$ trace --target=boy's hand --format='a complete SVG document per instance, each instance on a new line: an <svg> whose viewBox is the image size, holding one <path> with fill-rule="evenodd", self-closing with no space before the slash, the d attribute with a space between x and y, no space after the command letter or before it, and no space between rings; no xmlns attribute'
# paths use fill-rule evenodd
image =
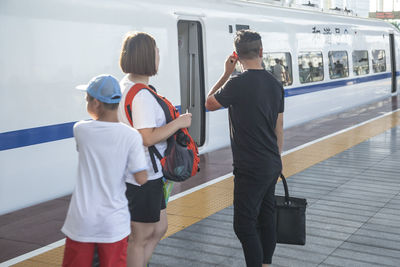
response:
<svg viewBox="0 0 400 267"><path fill-rule="evenodd" d="M187 128L191 126L192 114L190 113L184 113L186 114L182 114L176 119L178 122L179 128Z"/></svg>
<svg viewBox="0 0 400 267"><path fill-rule="evenodd" d="M225 63L225 68L224 75L229 76L232 74L235 68L236 64L238 60L234 55L229 55Z"/></svg>

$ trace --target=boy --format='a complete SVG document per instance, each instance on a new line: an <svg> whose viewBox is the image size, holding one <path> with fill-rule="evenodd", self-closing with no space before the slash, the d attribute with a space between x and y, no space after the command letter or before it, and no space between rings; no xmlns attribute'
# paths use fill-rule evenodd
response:
<svg viewBox="0 0 400 267"><path fill-rule="evenodd" d="M125 179L135 179L138 184L144 184L147 180L147 164L143 148L141 135L131 127L118 122L117 110L121 97L121 91L117 80L110 75L101 75L92 79L88 84L76 88L86 91L87 111L94 120L86 121L81 121L75 124L73 129L79 155L78 177L62 232L67 236L64 254L63 266L91 266L95 246L97 246L101 266L118 267L126 266L127 240L130 230L130 214L128 208L128 202L125 195L126 188Z"/></svg>
<svg viewBox="0 0 400 267"><path fill-rule="evenodd" d="M247 266L252 267L267 266L271 263L276 243L276 238L274 218L274 194L276 181L282 170L281 156L283 137L283 126L284 94L282 84L262 67L263 52L260 34L250 30L242 30L237 33L234 44L238 58L245 71L236 77L229 78L233 71L237 60L234 56L229 56L225 63L225 71L223 75L210 91L206 101L206 108L211 111L220 109L222 106L229 107L229 113L231 133L231 144L233 155L234 177L234 230L242 245Z"/></svg>

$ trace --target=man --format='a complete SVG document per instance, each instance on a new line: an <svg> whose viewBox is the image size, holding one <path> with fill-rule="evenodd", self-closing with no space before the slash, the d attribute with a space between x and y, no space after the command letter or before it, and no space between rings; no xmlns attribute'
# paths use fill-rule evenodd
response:
<svg viewBox="0 0 400 267"><path fill-rule="evenodd" d="M262 66L262 58L263 52L260 34L253 31L243 30L237 33L234 43L238 59L233 55L228 57L225 63L225 71L219 80L209 92L206 102L206 109L213 111L225 107L229 107L229 113L234 172L235 177L234 184L234 231L242 244L247 266L251 267L270 266L276 243L276 233L274 217L274 194L276 181L282 170L281 155L283 140L283 126L284 94L282 85L268 72ZM242 65L244 72L236 77L229 78L238 60Z"/></svg>
<svg viewBox="0 0 400 267"><path fill-rule="evenodd" d="M276 63L273 67L273 76L279 81L283 84L285 83L286 74L285 72L285 68L283 66L282 61L277 58L276 57L275 62Z"/></svg>

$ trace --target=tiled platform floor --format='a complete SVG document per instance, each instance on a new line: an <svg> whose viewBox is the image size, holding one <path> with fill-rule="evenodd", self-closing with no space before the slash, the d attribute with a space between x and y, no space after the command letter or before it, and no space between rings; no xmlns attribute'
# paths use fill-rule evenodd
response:
<svg viewBox="0 0 400 267"><path fill-rule="evenodd" d="M351 267L386 266L400 267L400 165L400 127L395 127L358 145L290 177L288 181L290 192L293 196L307 198L309 205L307 209L307 241L306 246L278 245L273 260L273 266L347 266ZM152 258L150 266L245 266L241 245L233 232L232 221L233 210L231 206L161 241ZM281 183L277 184L277 192L283 194Z"/></svg>

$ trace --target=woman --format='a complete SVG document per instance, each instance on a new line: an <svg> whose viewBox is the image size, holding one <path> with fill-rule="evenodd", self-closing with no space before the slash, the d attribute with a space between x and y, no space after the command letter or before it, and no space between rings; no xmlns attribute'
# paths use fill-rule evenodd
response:
<svg viewBox="0 0 400 267"><path fill-rule="evenodd" d="M172 135L181 128L188 128L191 124L191 113L183 114L175 120L167 124L164 112L154 97L148 90L144 89L138 92L130 104L132 108L132 124L142 135L147 161L148 182L140 187L133 179L127 179L127 196L129 203L129 209L131 213L131 234L129 238L127 262L129 267L145 267L154 249L167 230L166 197L163 190L163 176L160 161L155 156L158 172L154 170L149 153L148 147L155 145L156 149L163 154L167 146L166 139ZM127 74L120 82L121 89L123 96L119 107L118 114L120 121L130 124L124 110L125 98L132 85L139 83L148 85L150 77L157 74L159 63L159 50L153 37L146 33L138 32L127 34L123 42L120 58L120 65L123 72Z"/></svg>

